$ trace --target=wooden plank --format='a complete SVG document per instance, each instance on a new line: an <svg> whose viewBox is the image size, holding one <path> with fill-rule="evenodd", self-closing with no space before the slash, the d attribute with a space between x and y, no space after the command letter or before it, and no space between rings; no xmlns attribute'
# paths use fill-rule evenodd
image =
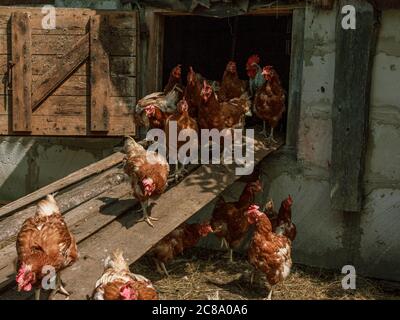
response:
<svg viewBox="0 0 400 320"><path fill-rule="evenodd" d="M71 49L71 50L64 55L64 63L59 63L55 65L45 74L38 80L38 84L34 93L32 97L32 110L34 110L64 81L88 58L89 54L89 35L84 35Z"/></svg>
<svg viewBox="0 0 400 320"><path fill-rule="evenodd" d="M29 134L33 136L49 135L54 136L107 136L112 137L110 136L120 137L126 135L130 135L134 136L136 133L136 129L134 121L134 117L132 114L124 115L110 116L110 129L107 133L99 132L91 132L87 127L86 118L79 115L70 115L56 116L52 115L40 116L42 115L32 116L32 130ZM8 115L0 115L0 124L5 124L0 129L1 134L6 135L14 135L9 133L7 125ZM21 133L15 133L15 135L21 135Z"/></svg>
<svg viewBox="0 0 400 320"><path fill-rule="evenodd" d="M91 94L90 113L90 130L96 132L106 132L109 128L109 115L110 81L109 48L111 38L108 32L108 20L106 16L101 16L98 15L91 17L90 22L90 89Z"/></svg>
<svg viewBox="0 0 400 320"><path fill-rule="evenodd" d="M31 131L31 118L32 114L31 105L31 86L32 82L31 59L31 38L30 19L28 13L21 12L17 12L12 14L12 59L13 63L12 72L12 86L13 90L12 101L12 128L14 132L27 132Z"/></svg>
<svg viewBox="0 0 400 320"><path fill-rule="evenodd" d="M61 211L63 214L71 210L96 197L115 186L120 184L124 181L126 177L120 167L116 166L106 170L99 174L87 178L77 186L75 184L65 189L58 194L56 198ZM30 206L12 215L5 218L0 221L0 248L2 248L11 241L15 241L16 235L25 220L30 217L33 216L36 210L36 202Z"/></svg>
<svg viewBox="0 0 400 320"><path fill-rule="evenodd" d="M72 75L53 92L43 103L44 105L47 99L57 96L69 96L73 97L88 96L90 95L89 86L90 88L88 76L82 76ZM120 76L111 76L110 97L130 97L135 94L136 82L136 78L132 77ZM38 81L42 80L40 75L33 75L32 78L33 82L32 87L32 91L34 92L39 84ZM0 96L3 96L4 89L6 88L6 83L0 83ZM0 106L4 106L4 103L0 101ZM36 110L34 114L43 107L42 106Z"/></svg>
<svg viewBox="0 0 400 320"><path fill-rule="evenodd" d="M331 197L332 208L336 210L359 212L362 208L364 166L368 132L370 91L372 67L372 58L375 54L377 30L373 7L367 2L359 0L345 1L341 0L339 5L354 5L357 13L357 28L353 30L344 30L341 25L342 16L338 15L336 33L336 56L334 90L334 98L332 110L332 125L333 133L332 142ZM348 71L357 66L357 73Z"/></svg>
<svg viewBox="0 0 400 320"><path fill-rule="evenodd" d="M44 30L42 27L42 20L44 15L41 12L41 8L25 8L27 7L20 8L16 7L10 8L6 8L2 7L0 14L0 29L7 29L9 19L12 12L19 11L29 11L31 14L32 32L47 32L51 34L68 34L69 32L79 34L83 31L82 35L86 33L88 20L89 21L90 16L98 14L110 16L110 28L122 31L124 30L128 32L136 29L136 12L131 12L101 11L79 8L70 8L66 9L57 7L56 12L56 30Z"/></svg>
<svg viewBox="0 0 400 320"><path fill-rule="evenodd" d="M72 35L32 35L32 44L31 53L37 55L52 55L63 54L69 50L82 36ZM131 36L122 34L113 35L113 43L118 43L118 45L114 45L110 47L110 55L119 56L136 56L136 36ZM0 54L8 54L8 41L7 43L8 36L0 34Z"/></svg>
<svg viewBox="0 0 400 320"><path fill-rule="evenodd" d="M296 9L293 11L292 22L292 46L291 51L290 74L288 102L288 116L287 120L288 126L287 125L286 143L285 147L288 148L294 152L297 150L298 136L298 131L300 120L300 110L302 89L303 77L304 37L305 15L305 9Z"/></svg>
<svg viewBox="0 0 400 320"><path fill-rule="evenodd" d="M74 116L78 115L81 116L86 117L87 109L87 103L88 97L84 96L57 96L53 95L48 98L41 106L40 108L36 110L32 117L32 122L36 123L35 117L42 116L54 116L58 115ZM114 107L110 109L110 118L133 115L134 113L134 107L136 104L136 97L110 97L110 104ZM8 111L4 106L4 96L0 96L0 115L7 115Z"/></svg>
<svg viewBox="0 0 400 320"><path fill-rule="evenodd" d="M122 56L110 56L110 72L112 76L125 76L136 77L136 57ZM41 75L47 72L53 65L57 63L63 59L63 54L57 55L32 55L32 75ZM0 57L0 75L4 75L7 70L7 64L11 59L11 55L1 54ZM87 67L85 63L74 72L74 76L82 76L87 75Z"/></svg>
<svg viewBox="0 0 400 320"><path fill-rule="evenodd" d="M24 207L42 198L48 194L54 193L82 180L89 177L102 172L120 163L124 156L122 153L115 153L106 158L88 166L77 171L69 175L64 178L54 182L40 189L5 206L0 209L0 220L7 216L11 214L17 210L20 210Z"/></svg>

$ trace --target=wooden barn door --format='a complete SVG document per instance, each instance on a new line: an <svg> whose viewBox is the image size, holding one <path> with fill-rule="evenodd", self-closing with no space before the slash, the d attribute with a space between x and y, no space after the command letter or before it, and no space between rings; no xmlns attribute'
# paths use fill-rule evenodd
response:
<svg viewBox="0 0 400 320"><path fill-rule="evenodd" d="M136 14L132 12L108 12L79 9L56 9L56 29L43 29L42 22L44 16L39 9L26 9L6 8L0 10L0 73L3 78L0 105L0 135L29 135L108 136L135 135L135 129L133 112L136 101Z"/></svg>

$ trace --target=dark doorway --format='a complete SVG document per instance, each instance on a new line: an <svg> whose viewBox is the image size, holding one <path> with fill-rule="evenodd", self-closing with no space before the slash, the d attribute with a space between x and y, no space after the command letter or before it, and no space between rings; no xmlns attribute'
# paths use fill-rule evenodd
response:
<svg viewBox="0 0 400 320"><path fill-rule="evenodd" d="M248 80L244 66L249 56L253 54L259 54L261 61L261 66L273 65L281 79L284 89L288 92L290 64L291 30L292 15L283 16L241 16L229 18L216 18L197 16L165 16L163 70L163 86L167 83L170 71L176 64L182 64L183 79L186 83L186 73L189 66L193 66L196 72L211 80L221 80L227 62L232 59L236 61L240 78ZM286 113L282 122L285 129Z"/></svg>

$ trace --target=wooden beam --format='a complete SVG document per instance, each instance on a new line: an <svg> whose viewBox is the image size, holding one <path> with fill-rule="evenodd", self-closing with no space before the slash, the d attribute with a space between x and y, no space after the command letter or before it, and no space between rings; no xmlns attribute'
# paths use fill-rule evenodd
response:
<svg viewBox="0 0 400 320"><path fill-rule="evenodd" d="M72 47L70 51L65 54L62 59L58 60L56 64L46 73L41 76L37 81L36 89L32 96L32 110L37 109L44 100L67 79L71 76L76 69L89 57L89 34L86 34Z"/></svg>
<svg viewBox="0 0 400 320"><path fill-rule="evenodd" d="M90 18L90 81L91 93L90 116L90 127L91 131L99 132L106 132L109 128L109 119L110 83L110 65L107 44L111 41L108 30L108 17L97 15Z"/></svg>
<svg viewBox="0 0 400 320"><path fill-rule="evenodd" d="M336 56L334 90L334 98L332 110L332 127L333 131L332 144L331 197L333 208L337 210L359 212L362 208L364 164L367 144L369 113L369 106L372 66L373 58L375 54L376 38L377 34L376 21L373 7L368 2L360 0L340 0L339 8L345 5L353 5L356 9L356 30L346 30L341 27L342 15L339 10L337 19L336 40Z"/></svg>
<svg viewBox="0 0 400 320"><path fill-rule="evenodd" d="M285 147L295 152L297 149L299 124L300 118L300 109L303 78L304 39L305 17L305 9L294 9L292 19L292 46L291 51L290 74L288 100L288 122Z"/></svg>
<svg viewBox="0 0 400 320"><path fill-rule="evenodd" d="M62 214L67 212L96 197L115 186L120 184L125 180L125 176L121 169L118 165L102 173L86 179L82 182L78 182L78 186L74 185L66 188L59 194L57 194L56 199ZM9 216L0 221L0 248L4 247L8 242L16 240L16 236L25 220L33 216L36 211L36 202L14 214Z"/></svg>
<svg viewBox="0 0 400 320"><path fill-rule="evenodd" d="M32 71L31 58L31 31L29 14L25 12L16 12L12 14L11 24L12 34L12 60L13 64L11 74L12 72L12 128L14 132L31 132L31 116L32 118L31 101Z"/></svg>
<svg viewBox="0 0 400 320"><path fill-rule="evenodd" d="M77 171L40 189L5 206L0 208L0 220L11 214L17 210L20 210L26 206L44 197L48 194L50 194L65 188L86 178L104 171L111 167L121 163L124 156L123 154L118 152L118 153L113 154L106 158L88 166Z"/></svg>

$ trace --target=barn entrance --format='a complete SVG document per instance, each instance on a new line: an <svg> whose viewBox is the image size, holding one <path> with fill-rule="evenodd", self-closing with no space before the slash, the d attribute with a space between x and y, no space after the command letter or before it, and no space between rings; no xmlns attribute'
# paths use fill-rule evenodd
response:
<svg viewBox="0 0 400 320"><path fill-rule="evenodd" d="M226 18L219 18L185 15L187 16L166 16L164 21L163 86L167 83L170 71L178 63L182 64L182 79L186 82L186 74L189 66L193 66L196 72L211 80L221 80L227 63L231 59L237 62L239 77L247 80L245 65L249 55L258 54L261 60L261 65L273 65L280 77L284 89L288 92L289 81L292 22L292 15L241 16ZM286 127L287 111L281 123L281 132L285 132ZM251 118L250 124L259 123L258 119Z"/></svg>

